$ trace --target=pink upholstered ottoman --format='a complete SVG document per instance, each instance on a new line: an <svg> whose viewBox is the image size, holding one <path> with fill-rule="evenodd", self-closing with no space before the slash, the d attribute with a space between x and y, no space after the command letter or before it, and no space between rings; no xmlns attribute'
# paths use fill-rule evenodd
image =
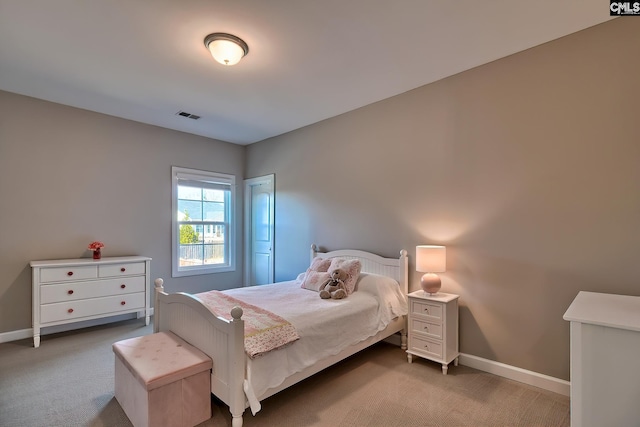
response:
<svg viewBox="0 0 640 427"><path fill-rule="evenodd" d="M210 374L212 362L208 356L170 332L162 332L125 340L114 343L112 347L115 354L115 397L134 426L141 427L195 426L211 417Z"/></svg>

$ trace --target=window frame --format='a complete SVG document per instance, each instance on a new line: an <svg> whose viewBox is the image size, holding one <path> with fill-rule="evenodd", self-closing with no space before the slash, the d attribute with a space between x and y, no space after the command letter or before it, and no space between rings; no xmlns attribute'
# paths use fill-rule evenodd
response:
<svg viewBox="0 0 640 427"><path fill-rule="evenodd" d="M236 271L235 253L236 249L236 177L233 175L215 172L172 166L172 277L179 277ZM180 238L178 214L178 190L179 180L186 178L191 181L199 181L205 183L216 183L229 186L229 201L225 203L226 207L225 220L228 232L225 241L226 245L225 250L229 261L223 265L215 264L206 264L194 266L180 266ZM194 220L194 225L202 225L204 229L209 221Z"/></svg>

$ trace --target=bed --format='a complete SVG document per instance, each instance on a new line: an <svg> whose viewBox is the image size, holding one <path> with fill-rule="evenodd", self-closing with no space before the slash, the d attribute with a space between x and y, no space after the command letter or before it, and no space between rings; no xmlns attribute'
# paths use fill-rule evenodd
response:
<svg viewBox="0 0 640 427"><path fill-rule="evenodd" d="M398 309L377 309L386 320L371 320L371 329L362 336L354 337L339 333L341 345L323 352L313 348L312 338L304 337L293 343L255 358L248 357L245 351L245 328L242 308L235 306L225 315L217 314L203 302L203 298L185 293L164 293L162 278L155 280L154 332L170 331L201 350L213 360L211 379L211 392L229 407L232 417L232 427L242 427L244 410L249 407L254 415L260 410L260 401L396 333L401 333L401 347L406 350L406 312ZM401 299L406 302L408 287L407 251L401 250L399 258L386 258L367 252L356 250L339 250L321 253L316 246L312 244L309 258L360 260L362 286L366 277L370 285L372 278L383 280L393 279ZM296 280L248 288L241 288L224 291L243 300L247 299L251 302L251 292L263 292L263 295L253 296L254 301L263 300L268 309L268 292L276 287L292 294L298 292L301 298L308 298L299 304L290 304L290 311L295 311L298 307L315 307L322 302L328 305L350 304L357 309L371 304L371 295L363 290L358 290L343 300L320 300L316 293L300 288L301 274Z"/></svg>

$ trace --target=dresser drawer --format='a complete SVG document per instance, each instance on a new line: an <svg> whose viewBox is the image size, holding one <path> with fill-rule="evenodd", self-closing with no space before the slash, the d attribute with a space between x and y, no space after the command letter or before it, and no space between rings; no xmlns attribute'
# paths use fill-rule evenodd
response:
<svg viewBox="0 0 640 427"><path fill-rule="evenodd" d="M62 267L42 268L40 271L40 282L55 282L72 281L97 278L97 266L72 266L70 267Z"/></svg>
<svg viewBox="0 0 640 427"><path fill-rule="evenodd" d="M141 292L145 291L146 282L144 276L128 277L80 282L71 282L67 283L42 285L40 288L40 300L41 304L45 304L91 298Z"/></svg>
<svg viewBox="0 0 640 427"><path fill-rule="evenodd" d="M41 305L40 314L41 323L55 322L110 313L115 315L119 312L131 311L137 309L144 309L145 305L145 292L80 300Z"/></svg>
<svg viewBox="0 0 640 427"><path fill-rule="evenodd" d="M115 277L127 275L127 276L132 275L145 274L145 262L137 262L135 263L126 263L118 264L98 265L98 277L102 278L105 277Z"/></svg>
<svg viewBox="0 0 640 427"><path fill-rule="evenodd" d="M442 359L443 351L442 342L429 340L419 336L413 335L411 342L411 350L417 353L423 354L428 357L433 357L438 359Z"/></svg>
<svg viewBox="0 0 640 427"><path fill-rule="evenodd" d="M419 319L415 318L411 318L411 325L410 325L412 332L424 335L424 336L438 339L442 339L443 327L441 323L432 323Z"/></svg>
<svg viewBox="0 0 640 427"><path fill-rule="evenodd" d="M442 305L437 303L432 303L427 301L421 300L411 299L411 313L422 316L429 320L436 321L442 321Z"/></svg>

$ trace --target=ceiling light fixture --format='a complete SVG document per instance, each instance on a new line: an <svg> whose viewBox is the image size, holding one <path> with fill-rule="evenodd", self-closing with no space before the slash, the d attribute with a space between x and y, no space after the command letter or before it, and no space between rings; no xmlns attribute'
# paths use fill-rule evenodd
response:
<svg viewBox="0 0 640 427"><path fill-rule="evenodd" d="M212 33L205 37L204 42L205 45L215 60L221 64L229 66L234 65L240 61L244 56L248 54L249 49L247 44L241 39L233 35L225 33Z"/></svg>

